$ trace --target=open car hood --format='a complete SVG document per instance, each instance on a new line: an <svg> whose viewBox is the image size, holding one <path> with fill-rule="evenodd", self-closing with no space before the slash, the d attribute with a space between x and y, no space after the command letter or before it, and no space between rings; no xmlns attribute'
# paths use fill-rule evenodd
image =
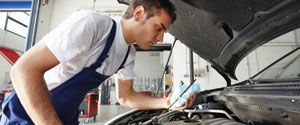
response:
<svg viewBox="0 0 300 125"><path fill-rule="evenodd" d="M234 79L236 79L235 71L238 64L242 59L254 49L276 37L298 27L300 23L300 0L220 0L170 0L176 7L177 20L169 27L169 33L175 37L201 57L208 61L218 71ZM118 0L125 2L130 0Z"/></svg>

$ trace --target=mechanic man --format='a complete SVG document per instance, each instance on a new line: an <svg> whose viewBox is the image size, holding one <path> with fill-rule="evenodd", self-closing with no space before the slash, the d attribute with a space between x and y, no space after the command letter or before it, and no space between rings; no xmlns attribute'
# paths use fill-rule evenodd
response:
<svg viewBox="0 0 300 125"><path fill-rule="evenodd" d="M162 42L164 33L176 18L174 6L167 0L131 0L129 7L121 20L116 22L107 16L90 11L80 11L73 14L59 26L48 34L37 44L22 56L14 66L11 72L11 76L15 90L5 101L2 106L3 112L1 120L1 124L34 124L41 125L48 124L52 125L67 124L79 124L78 119L78 108L84 97L89 90L97 87L110 76L116 73L118 81L116 88L118 101L123 105L131 108L140 109L157 109L168 108L170 105L170 96L165 98L156 98L140 94L133 90L133 72L135 53L135 49L133 43L146 50L151 46L158 42ZM188 98L190 101L178 109L182 109L191 105L196 96Z"/></svg>

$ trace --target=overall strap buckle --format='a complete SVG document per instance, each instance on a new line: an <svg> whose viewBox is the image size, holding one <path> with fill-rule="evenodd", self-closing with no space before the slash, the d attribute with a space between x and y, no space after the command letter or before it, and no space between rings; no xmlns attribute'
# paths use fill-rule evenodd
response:
<svg viewBox="0 0 300 125"><path fill-rule="evenodd" d="M107 55L113 43L115 37L116 31L116 22L113 20L112 19L113 25L111 29L110 34L107 41L105 46L102 52L94 64L91 65L91 68L95 69L95 70L102 65L102 64L107 57L110 57Z"/></svg>

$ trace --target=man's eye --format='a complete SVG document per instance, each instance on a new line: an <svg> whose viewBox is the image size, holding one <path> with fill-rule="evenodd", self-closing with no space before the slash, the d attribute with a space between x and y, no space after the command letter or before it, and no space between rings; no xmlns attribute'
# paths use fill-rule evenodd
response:
<svg viewBox="0 0 300 125"><path fill-rule="evenodd" d="M162 28L158 28L158 30L156 31L161 32L162 30Z"/></svg>

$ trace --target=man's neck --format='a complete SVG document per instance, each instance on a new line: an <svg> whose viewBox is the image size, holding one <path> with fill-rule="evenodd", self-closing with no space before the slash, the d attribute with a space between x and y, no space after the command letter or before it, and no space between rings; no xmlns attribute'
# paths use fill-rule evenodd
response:
<svg viewBox="0 0 300 125"><path fill-rule="evenodd" d="M129 45L133 44L134 42L134 40L132 36L133 36L132 34L132 30L134 30L130 28L132 28L130 25L130 19L126 19L122 18L121 20L122 32L125 42Z"/></svg>

